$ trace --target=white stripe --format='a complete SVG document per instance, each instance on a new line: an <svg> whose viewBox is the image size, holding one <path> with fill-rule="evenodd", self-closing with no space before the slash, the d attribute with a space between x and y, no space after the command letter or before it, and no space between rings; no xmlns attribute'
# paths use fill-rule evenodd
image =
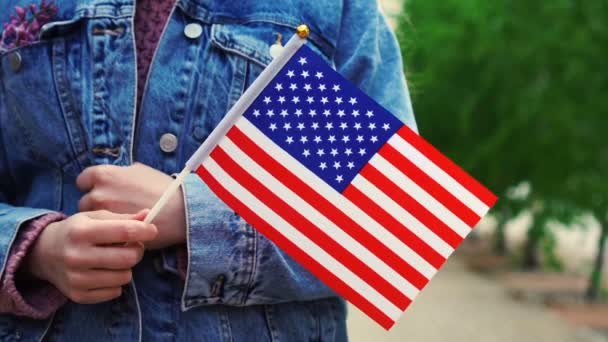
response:
<svg viewBox="0 0 608 342"><path fill-rule="evenodd" d="M396 134L387 142L391 145L398 151L405 156L420 169L427 174L444 188L464 204L481 217L485 215L490 208L465 187L440 168L413 146Z"/></svg>
<svg viewBox="0 0 608 342"><path fill-rule="evenodd" d="M427 209L459 235L464 238L471 232L471 227L464 222L441 203L428 193L415 182L408 177L380 155L376 154L369 162L377 169L382 171L380 172L411 196L419 203Z"/></svg>
<svg viewBox="0 0 608 342"><path fill-rule="evenodd" d="M242 151L228 137L219 144L226 153L249 174L275 194L280 194L280 198L295 210L351 253L357 258L372 269L410 299L412 299L419 293L418 289L375 255L345 232L316 209L286 186L279 181ZM367 281L372 286L376 285Z"/></svg>
<svg viewBox="0 0 608 342"><path fill-rule="evenodd" d="M322 180L306 167L269 139L244 117L237 121L235 125L253 140L279 163L295 174L299 175L301 180L316 191L344 213L348 213L351 219L358 223L361 227L367 231L428 279L429 279L436 273L436 269L428 262L364 212L358 207Z"/></svg>
<svg viewBox="0 0 608 342"><path fill-rule="evenodd" d="M448 244L436 235L427 227L383 192L361 175L357 175L353 180L351 184L376 203L382 203L382 207L393 217L401 223L408 229L441 255L446 258L455 250Z"/></svg>
<svg viewBox="0 0 608 342"><path fill-rule="evenodd" d="M221 168L212 158L208 158L203 162L203 167L228 191L257 215L269 224L281 234L289 240L293 242L304 252L328 270L369 301L382 312L395 321L403 312L383 296L340 263L292 226L260 201L252 194L244 188Z"/></svg>

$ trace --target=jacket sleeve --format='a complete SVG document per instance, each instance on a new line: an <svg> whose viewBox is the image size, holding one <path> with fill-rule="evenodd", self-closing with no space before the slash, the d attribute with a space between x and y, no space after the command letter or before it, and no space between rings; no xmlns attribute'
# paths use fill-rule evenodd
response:
<svg viewBox="0 0 608 342"><path fill-rule="evenodd" d="M23 262L37 239L48 224L65 218L63 214L50 213L27 222L20 228L9 254L4 272L2 276L0 290L0 313L7 313L37 319L44 319L48 317L67 301L66 297L50 283L32 278L23 272L22 268Z"/></svg>
<svg viewBox="0 0 608 342"><path fill-rule="evenodd" d="M305 301L334 296L335 293L275 245L247 224L218 198L196 174L190 174L182 188L187 211L188 237L188 259L182 304L184 311L195 306L221 303L235 306L269 304L290 301ZM361 88L369 95L411 127L417 129L404 76L401 56L397 41L375 1L346 1L340 31L340 35L334 59L337 70Z"/></svg>
<svg viewBox="0 0 608 342"><path fill-rule="evenodd" d="M28 250L44 227L49 223L62 218L60 214L43 209L12 206L15 194L14 183L8 167L6 152L7 145L5 145L0 133L0 313L6 313L40 319L48 317L64 300L57 290L46 282L21 282L19 268ZM4 110L2 102L0 102L0 111ZM48 214L52 215L45 218Z"/></svg>
<svg viewBox="0 0 608 342"><path fill-rule="evenodd" d="M52 214L49 210L20 207L14 207L6 203L5 193L0 193L0 197L4 197L0 202L0 258L1 262L0 299L0 313L7 313L39 319L46 318L63 303L62 297L56 289L46 282L19 282L19 268L28 250L46 224L58 219L59 216L51 216L45 219L46 214ZM45 221L33 226L41 229L28 229L19 235L20 229L34 219ZM38 301L38 299L45 299L44 303ZM0 177L5 176L0 172Z"/></svg>

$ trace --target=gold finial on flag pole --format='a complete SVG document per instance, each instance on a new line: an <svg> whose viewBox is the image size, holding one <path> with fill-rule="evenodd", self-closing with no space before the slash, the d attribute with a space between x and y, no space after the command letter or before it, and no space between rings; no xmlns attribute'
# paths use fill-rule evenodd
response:
<svg viewBox="0 0 608 342"><path fill-rule="evenodd" d="M301 38L303 39L307 39L308 38L310 34L310 30L308 26L304 24L303 24L299 26L298 26L296 30L297 35Z"/></svg>

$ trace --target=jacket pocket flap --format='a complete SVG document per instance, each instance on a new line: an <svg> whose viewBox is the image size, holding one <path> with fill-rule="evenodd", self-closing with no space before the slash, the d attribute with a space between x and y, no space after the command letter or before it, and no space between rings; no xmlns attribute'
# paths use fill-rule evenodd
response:
<svg viewBox="0 0 608 342"><path fill-rule="evenodd" d="M211 38L214 45L224 50L235 53L251 61L264 67L268 65L273 59L270 54L270 47L277 42L280 34L280 40L284 46L296 31L294 27L272 23L262 22L244 25L236 24L213 24L211 31ZM323 58L329 63L332 63L327 53L322 52L314 38L309 38L309 47Z"/></svg>

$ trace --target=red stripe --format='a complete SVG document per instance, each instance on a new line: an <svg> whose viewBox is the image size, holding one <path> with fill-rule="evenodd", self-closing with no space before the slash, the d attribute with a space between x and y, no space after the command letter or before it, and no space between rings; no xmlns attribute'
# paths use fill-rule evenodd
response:
<svg viewBox="0 0 608 342"><path fill-rule="evenodd" d="M424 241L408 229L372 200L351 184L343 191L344 196L354 203L385 228L401 238L402 241L423 258L437 269L439 269L446 259L431 247Z"/></svg>
<svg viewBox="0 0 608 342"><path fill-rule="evenodd" d="M413 131L405 125L396 133L422 153L434 163L471 192L489 207L492 207L498 198L491 192L453 162L435 148L429 143Z"/></svg>
<svg viewBox="0 0 608 342"><path fill-rule="evenodd" d="M375 254L382 260L406 279L417 288L421 289L428 283L428 279L394 252L324 197L296 176L257 145L237 127L233 127L227 135L245 153L250 156L253 160L286 186L298 193L299 196L314 207L337 226ZM406 239L410 236L401 236L401 240ZM393 232L395 236L399 237L399 232Z"/></svg>
<svg viewBox="0 0 608 342"><path fill-rule="evenodd" d="M218 147L210 155L222 168L230 176L278 215L341 263L388 299L395 305L401 309L407 307L411 301L395 287L337 242L311 222L299 212L290 206L267 187L251 175L231 158L222 148Z"/></svg>
<svg viewBox="0 0 608 342"><path fill-rule="evenodd" d="M360 174L373 184L404 209L414 216L440 238L454 248L455 248L462 242L463 238L450 228L444 223L397 185L381 173L380 171L370 164L368 164L361 170Z"/></svg>
<svg viewBox="0 0 608 342"><path fill-rule="evenodd" d="M228 191L202 166L197 169L197 173L214 192L221 199L230 207L241 215L241 217L254 226L259 231L283 250L304 266L312 273L342 296L361 310L383 327L388 330L395 322L361 295L311 257L291 241L285 237L264 220L257 215Z"/></svg>
<svg viewBox="0 0 608 342"><path fill-rule="evenodd" d="M379 154L408 177L441 203L470 227L474 227L479 221L482 218L448 191L437 182L389 144L385 144L379 151Z"/></svg>

